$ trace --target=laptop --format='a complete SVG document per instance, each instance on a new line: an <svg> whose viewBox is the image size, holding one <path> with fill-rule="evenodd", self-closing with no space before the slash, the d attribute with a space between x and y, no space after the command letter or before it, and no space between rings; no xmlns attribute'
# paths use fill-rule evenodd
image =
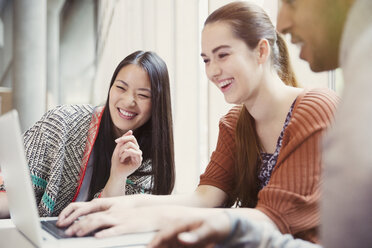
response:
<svg viewBox="0 0 372 248"><path fill-rule="evenodd" d="M55 221L57 217L51 218L39 218L38 214L37 207L28 166L26 160L22 136L17 111L13 110L1 116L0 117L0 166L7 193L10 214L12 221L20 233L37 247L127 247L143 247L150 242L156 232L133 233L114 237L99 239L92 237L77 237L57 238L58 235L49 233L53 231L48 231L42 228L41 221ZM53 222L48 225L53 227Z"/></svg>

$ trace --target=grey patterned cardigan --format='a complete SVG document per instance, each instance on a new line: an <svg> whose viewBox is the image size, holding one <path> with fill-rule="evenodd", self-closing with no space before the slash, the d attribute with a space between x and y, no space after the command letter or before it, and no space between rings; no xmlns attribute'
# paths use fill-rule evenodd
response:
<svg viewBox="0 0 372 248"><path fill-rule="evenodd" d="M33 126L23 134L26 157L29 164L32 182L40 216L57 216L67 205L75 200L79 193L86 169L98 131L103 111L103 107L98 107L94 108L89 105L64 105L49 111ZM151 176L146 176L138 177L129 175L126 186L126 194L149 193L151 189L152 181ZM148 160L141 165L139 170L146 171L151 170L151 162ZM0 191L5 191L5 187L1 183Z"/></svg>

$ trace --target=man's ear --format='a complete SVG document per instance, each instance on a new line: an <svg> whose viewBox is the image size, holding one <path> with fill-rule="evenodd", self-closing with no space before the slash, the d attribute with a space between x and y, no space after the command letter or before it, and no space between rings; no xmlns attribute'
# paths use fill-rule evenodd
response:
<svg viewBox="0 0 372 248"><path fill-rule="evenodd" d="M258 44L256 48L257 60L259 64L263 64L266 62L270 55L271 51L270 45L267 39L261 39Z"/></svg>

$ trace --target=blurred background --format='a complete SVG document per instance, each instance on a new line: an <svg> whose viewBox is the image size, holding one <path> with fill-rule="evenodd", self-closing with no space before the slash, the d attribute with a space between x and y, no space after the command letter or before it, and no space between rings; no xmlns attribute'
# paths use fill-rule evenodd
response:
<svg viewBox="0 0 372 248"><path fill-rule="evenodd" d="M182 193L193 191L199 182L199 175L203 172L216 145L219 118L227 112L232 105L225 103L222 93L209 82L205 75L204 68L200 55L200 37L205 19L215 9L231 1L227 0L0 0L0 115L14 108L19 111L23 132L32 125L48 110L62 104L87 103L100 106L105 102L111 77L116 65L126 56L136 50L153 50L166 61L170 75L174 128L176 169L177 174L175 192ZM298 48L288 43L293 65L302 86L307 88L322 87L329 87L340 93L342 89L342 78L339 71L335 71L317 74L312 73L307 64L298 58ZM275 25L280 0L249 0L256 3L265 9Z"/></svg>

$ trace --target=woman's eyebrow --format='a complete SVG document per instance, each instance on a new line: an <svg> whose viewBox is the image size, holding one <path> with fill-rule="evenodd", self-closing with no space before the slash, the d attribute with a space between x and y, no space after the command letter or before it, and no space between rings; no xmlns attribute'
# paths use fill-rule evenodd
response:
<svg viewBox="0 0 372 248"><path fill-rule="evenodd" d="M129 84L124 81L120 79L115 80L125 85L126 87L130 87ZM138 88L137 90L143 91L147 91L147 92L151 93L151 89L147 88Z"/></svg>
<svg viewBox="0 0 372 248"><path fill-rule="evenodd" d="M138 88L138 90L142 91L146 91L150 93L151 93L151 90L147 88Z"/></svg>
<svg viewBox="0 0 372 248"><path fill-rule="evenodd" d="M213 54L217 52L219 50L225 48L230 48L230 46L228 45L221 45L217 47L212 50L212 52ZM203 53L199 54L203 57L205 57L207 56Z"/></svg>
<svg viewBox="0 0 372 248"><path fill-rule="evenodd" d="M130 86L124 81L119 79L115 80L123 84L128 87Z"/></svg>

